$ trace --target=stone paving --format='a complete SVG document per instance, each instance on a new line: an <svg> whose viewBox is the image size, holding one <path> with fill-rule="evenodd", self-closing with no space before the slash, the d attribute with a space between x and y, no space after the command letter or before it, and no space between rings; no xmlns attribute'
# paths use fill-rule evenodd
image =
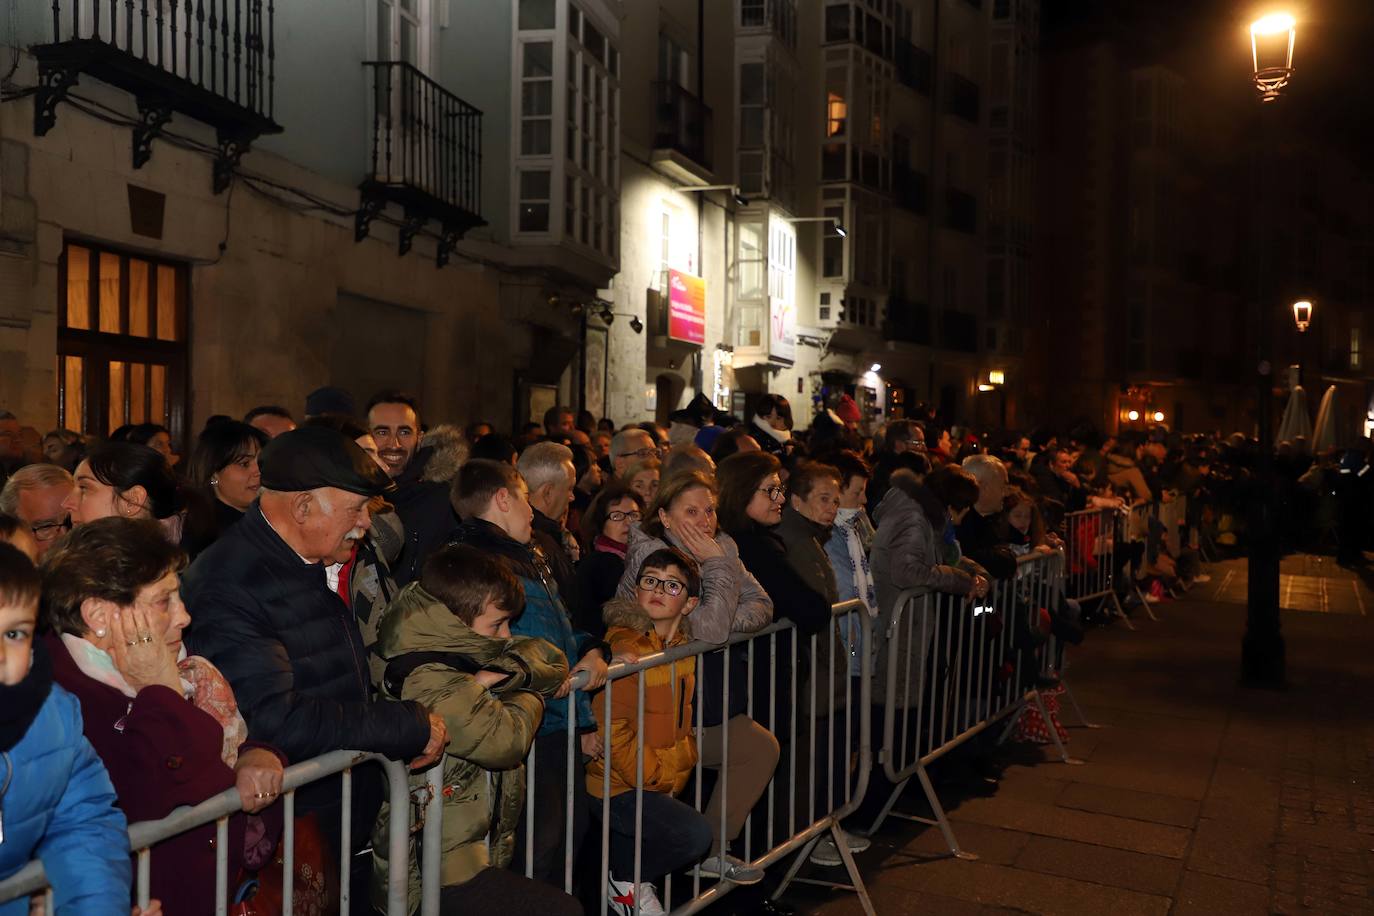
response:
<svg viewBox="0 0 1374 916"><path fill-rule="evenodd" d="M1374 619L1358 614L1284 612L1290 685L1283 691L1256 691L1238 687L1238 659L1245 609L1199 586L1193 595L1157 606L1158 622L1136 618L1137 631L1096 629L1074 656L1068 680L1096 729L1072 728L1071 753L1086 765L1067 766L1042 749L1017 747L995 797L950 800L950 816L961 846L981 857L975 862L948 858L938 830L891 818L859 862L879 914L1091 914L1171 916L1284 913L1374 914ZM799 887L787 897L800 914L861 913L854 895ZM1303 558L1289 561L1287 571L1337 568ZM1374 595L1358 577L1350 577L1367 607L1374 609ZM920 809L919 791L908 791L907 810Z"/></svg>

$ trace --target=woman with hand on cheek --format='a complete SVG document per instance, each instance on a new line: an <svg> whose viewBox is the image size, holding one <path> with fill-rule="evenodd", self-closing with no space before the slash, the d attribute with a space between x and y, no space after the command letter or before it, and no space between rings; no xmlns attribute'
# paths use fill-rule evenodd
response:
<svg viewBox="0 0 1374 916"><path fill-rule="evenodd" d="M113 517L84 523L46 554L43 565L44 617L54 634L44 640L52 659L55 680L79 699L85 733L109 771L120 805L130 822L159 819L182 805L194 805L233 786L239 792L244 813L229 820L229 874L260 868L270 860L282 823L281 806L274 805L281 792L284 760L273 749L246 741L248 731L226 678L205 659L186 655L181 636L190 619L177 591L184 556L153 521ZM163 901L169 913L208 913L215 909L214 881L186 881L185 875L212 875L216 866L213 823L161 843L152 851L151 894Z"/></svg>

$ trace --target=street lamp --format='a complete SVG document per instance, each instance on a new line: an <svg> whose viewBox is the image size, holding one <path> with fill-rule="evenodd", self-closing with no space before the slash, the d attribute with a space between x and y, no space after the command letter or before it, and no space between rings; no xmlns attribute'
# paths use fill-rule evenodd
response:
<svg viewBox="0 0 1374 916"><path fill-rule="evenodd" d="M786 219L785 221L792 223L821 222L827 222L832 224L836 235L841 238L847 237L847 231L841 223L838 218L834 217L823 216L821 217L803 217Z"/></svg>
<svg viewBox="0 0 1374 916"><path fill-rule="evenodd" d="M1296 327L1299 333L1304 333L1310 325L1313 311L1313 302L1306 300L1301 300L1294 303L1292 307L1293 314Z"/></svg>
<svg viewBox="0 0 1374 916"><path fill-rule="evenodd" d="M671 190L687 193L688 192L728 191L737 205L744 208L750 202L742 193L738 186L730 184L717 184L715 185L683 185L673 186Z"/></svg>
<svg viewBox="0 0 1374 916"><path fill-rule="evenodd" d="M1282 634L1279 596L1280 562L1273 442L1272 315L1271 294L1275 286L1267 259L1259 258L1255 301L1259 309L1259 349L1256 374L1257 392L1258 448L1254 498L1250 500L1246 628L1242 644L1242 682L1251 686L1277 688L1285 683L1286 649ZM1295 20L1291 15L1275 11L1253 22L1250 28L1253 70L1252 79L1261 99L1259 156L1271 156L1276 145L1273 135L1278 106L1272 106L1293 75L1293 54L1295 43ZM1272 195L1266 200L1271 210L1274 205Z"/></svg>
<svg viewBox="0 0 1374 916"><path fill-rule="evenodd" d="M1271 102L1277 99L1281 90L1286 86L1293 73L1292 61L1295 42L1295 19L1286 13L1272 13L1255 21L1250 27L1254 80L1263 102Z"/></svg>

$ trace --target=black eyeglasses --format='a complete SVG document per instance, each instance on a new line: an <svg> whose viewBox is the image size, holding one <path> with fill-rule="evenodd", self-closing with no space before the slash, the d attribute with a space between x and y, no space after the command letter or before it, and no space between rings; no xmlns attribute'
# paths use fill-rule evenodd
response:
<svg viewBox="0 0 1374 916"><path fill-rule="evenodd" d="M642 514L638 511L623 512L618 510L609 512L607 516L607 521L617 522L628 521L635 522L641 520Z"/></svg>
<svg viewBox="0 0 1374 916"><path fill-rule="evenodd" d="M638 583L640 589L651 593L658 590L661 586L663 591L668 595L674 597L680 595L685 587L685 583L672 579L663 579L650 575L641 576Z"/></svg>
<svg viewBox="0 0 1374 916"><path fill-rule="evenodd" d="M781 486L774 485L774 486L759 487L757 491L766 494L769 500L774 502L782 500L785 494L785 489Z"/></svg>
<svg viewBox="0 0 1374 916"><path fill-rule="evenodd" d="M71 524L68 519L61 522L47 522L31 526L31 531L35 539L40 542L45 542L53 540L71 529Z"/></svg>

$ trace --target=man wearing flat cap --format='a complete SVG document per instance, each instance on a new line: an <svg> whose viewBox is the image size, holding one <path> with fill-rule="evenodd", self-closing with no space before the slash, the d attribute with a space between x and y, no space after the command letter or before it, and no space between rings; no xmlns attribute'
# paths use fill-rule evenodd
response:
<svg viewBox="0 0 1374 916"><path fill-rule="evenodd" d="M350 539L362 538L369 527L368 501L391 490L391 480L358 445L334 429L308 425L276 436L260 453L261 486L257 503L182 575L181 595L196 621L186 640L193 652L211 660L230 681L252 738L280 749L294 763L338 749L363 750L424 766L438 758L447 740L442 719L415 702L373 701L365 650L355 617L340 596L333 558ZM382 772L375 765L354 770L352 836L358 847L366 843L383 796ZM339 848L339 779L317 782L298 793L297 813L318 812L318 826ZM353 876L366 876L370 868L353 868Z"/></svg>

